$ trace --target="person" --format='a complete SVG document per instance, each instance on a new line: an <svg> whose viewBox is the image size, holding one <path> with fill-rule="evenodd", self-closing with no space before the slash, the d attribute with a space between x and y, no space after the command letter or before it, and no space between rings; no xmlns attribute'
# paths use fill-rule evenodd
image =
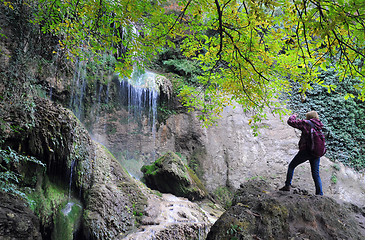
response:
<svg viewBox="0 0 365 240"><path fill-rule="evenodd" d="M322 129L323 125L319 118L317 111L311 111L306 114L306 120L297 119L297 115L295 114L289 117L287 122L290 126L298 129L302 131L302 133L299 142L299 151L289 164L286 177L285 186L278 190L285 191L290 191L291 187L292 177L293 179L294 170L297 166L309 160L311 168L312 177L314 181L315 185L315 191L316 195L323 195L321 179L319 173L320 157L313 156L310 152L311 136L311 126L308 120L310 120L318 129Z"/></svg>

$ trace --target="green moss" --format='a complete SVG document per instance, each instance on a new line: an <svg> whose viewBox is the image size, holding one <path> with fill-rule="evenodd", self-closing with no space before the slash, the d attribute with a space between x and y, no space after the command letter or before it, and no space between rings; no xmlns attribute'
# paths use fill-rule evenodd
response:
<svg viewBox="0 0 365 240"><path fill-rule="evenodd" d="M43 181L43 187L38 187L33 191L27 193L27 197L30 207L33 211L40 219L43 224L46 225L50 224L52 217L55 213L56 209L58 209L63 202L67 201L68 195L68 191L67 187L66 187L50 182L46 176Z"/></svg>
<svg viewBox="0 0 365 240"><path fill-rule="evenodd" d="M146 175L153 175L157 174L157 173L160 168L161 162L165 160L166 156L167 155L164 155L159 158L153 163L150 165L146 165L142 166L141 171Z"/></svg>
<svg viewBox="0 0 365 240"><path fill-rule="evenodd" d="M109 157L113 158L114 159L115 159L114 155L110 152L108 148L107 148L103 145L101 145L103 149L105 152L106 153L110 156Z"/></svg>
<svg viewBox="0 0 365 240"><path fill-rule="evenodd" d="M227 209L232 206L233 191L231 191L228 187L222 186L217 188L216 188L214 192L213 193L214 197L220 202L225 209Z"/></svg>
<svg viewBox="0 0 365 240"><path fill-rule="evenodd" d="M163 197L162 193L156 190L153 190L153 192L151 192L159 197Z"/></svg>
<svg viewBox="0 0 365 240"><path fill-rule="evenodd" d="M65 202L58 212L57 215L54 220L54 228L52 234L52 239L55 240L72 240L74 232L77 230L80 220L82 213L82 208L80 204L71 202ZM67 208L68 204L72 204L71 209L69 213L65 212L65 208Z"/></svg>
<svg viewBox="0 0 365 240"><path fill-rule="evenodd" d="M158 167L154 164L150 165L144 165L141 169L142 172L146 175L155 175L157 173Z"/></svg>
<svg viewBox="0 0 365 240"><path fill-rule="evenodd" d="M200 163L202 158L203 159L204 159L206 155L206 152L204 148L202 147L197 146L193 152L193 153L189 161L189 162L188 166L194 171L197 176L201 178L204 174L204 170L201 165Z"/></svg>
<svg viewBox="0 0 365 240"><path fill-rule="evenodd" d="M334 184L338 183L337 182L337 177L335 173L333 173L331 177L331 182Z"/></svg>
<svg viewBox="0 0 365 240"><path fill-rule="evenodd" d="M196 183L198 188L202 190L207 194L208 194L208 192L203 184L196 174L195 175L194 171L187 166L185 166L188 172L190 177L193 181L194 182Z"/></svg>

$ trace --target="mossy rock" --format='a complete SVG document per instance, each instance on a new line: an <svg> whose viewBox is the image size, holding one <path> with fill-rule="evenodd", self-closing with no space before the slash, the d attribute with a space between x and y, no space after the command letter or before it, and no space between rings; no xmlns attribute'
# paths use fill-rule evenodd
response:
<svg viewBox="0 0 365 240"><path fill-rule="evenodd" d="M195 174L189 167L185 165L179 156L172 152L168 152L161 157L152 164L143 166L141 170L144 175L142 180L146 183L146 185L152 189L157 190L164 193L171 193L177 196L181 197L185 197L191 200L199 200L204 198L208 195L205 188L199 179Z"/></svg>

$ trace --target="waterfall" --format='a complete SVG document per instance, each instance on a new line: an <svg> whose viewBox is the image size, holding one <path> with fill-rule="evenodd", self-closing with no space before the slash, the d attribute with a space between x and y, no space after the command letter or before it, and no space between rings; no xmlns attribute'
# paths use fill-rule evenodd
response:
<svg viewBox="0 0 365 240"><path fill-rule="evenodd" d="M72 187L72 183L73 171L76 161L77 160L72 160L70 168L70 172L69 187L69 194L68 199L72 198L71 197Z"/></svg>
<svg viewBox="0 0 365 240"><path fill-rule="evenodd" d="M129 136L127 141L131 141L126 143L125 142L126 150L125 156L127 160L139 160L139 167L146 163L150 163L155 161L156 151L156 129L157 115L158 89L155 80L157 75L153 72L140 70L134 70L130 78L121 80L119 86L120 90L120 99L121 105L125 105L127 107L128 115L127 123ZM136 147L135 144L139 140L140 149L143 148L148 148L148 150L137 154L145 155L149 155L146 159L140 160L140 156L135 156ZM135 170L128 169L128 166L125 166L132 176L138 177L139 168ZM146 143L146 135L150 135L150 140ZM140 161L145 161L144 164ZM145 131L147 127L148 132Z"/></svg>
<svg viewBox="0 0 365 240"><path fill-rule="evenodd" d="M65 216L66 216L71 212L72 208L75 203L73 202L68 202L66 205L61 211L64 215Z"/></svg>
<svg viewBox="0 0 365 240"><path fill-rule="evenodd" d="M158 95L155 80L156 74L148 71L142 73L138 71L134 71L131 78L123 81L123 87L128 89L128 93L127 97L128 101L128 111L131 116L134 120L141 121L143 116L143 115L147 116L150 124L152 134L154 134L157 115L157 99Z"/></svg>
<svg viewBox="0 0 365 240"><path fill-rule="evenodd" d="M143 165L148 164L156 160L156 139L157 109L159 90L155 80L160 76L152 72L142 69L135 68L130 77L126 78L119 77L117 74L110 72L107 66L93 65L89 62L78 60L76 64L70 101L70 108L78 119L84 124L91 134L93 139L106 146L112 153L124 166L132 175L138 178L142 176L140 169ZM113 62L105 56L102 60L112 66ZM95 74L90 76L86 74Z"/></svg>

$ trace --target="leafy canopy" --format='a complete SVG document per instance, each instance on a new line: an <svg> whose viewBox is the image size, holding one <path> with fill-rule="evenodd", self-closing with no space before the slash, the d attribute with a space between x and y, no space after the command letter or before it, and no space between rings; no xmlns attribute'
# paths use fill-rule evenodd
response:
<svg viewBox="0 0 365 240"><path fill-rule="evenodd" d="M322 69L335 68L342 78L349 76L360 80L353 86L359 99L363 101L365 97L364 71L363 67L365 51L365 6L362 0L185 0L141 0L137 1L123 0L26 0L27 4L36 8L35 23L40 24L44 32L50 32L60 38L59 45L71 60L78 58L87 59L90 52L101 54L107 52L118 57L117 71L128 76L135 64L145 66L157 52L165 47L176 47L177 40L181 43L180 48L185 56L198 62L203 72L198 79L201 87L185 86L180 93L184 104L190 109L199 109L202 113L201 117L207 124L234 100L242 105L245 109L254 113L253 121L259 121L264 115L264 109L269 106L274 112L281 113L285 112L276 99L280 93L288 90L291 86L289 79L299 83L303 94L314 84L318 84L326 88L330 92L336 88L336 84L326 82L317 77ZM12 3L2 0L10 8ZM345 97L356 97L352 94Z"/></svg>

